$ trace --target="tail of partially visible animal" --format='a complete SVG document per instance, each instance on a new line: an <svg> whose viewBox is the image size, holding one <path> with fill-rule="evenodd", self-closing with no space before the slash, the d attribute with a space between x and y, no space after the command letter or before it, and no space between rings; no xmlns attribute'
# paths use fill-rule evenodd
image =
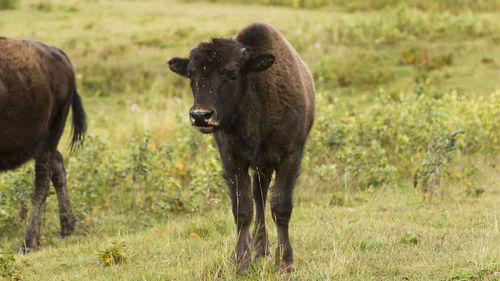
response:
<svg viewBox="0 0 500 281"><path fill-rule="evenodd" d="M75 88L73 96L72 105L72 132L71 149L72 153L77 147L81 147L84 141L87 128L86 118L86 114L82 104L81 99L78 93Z"/></svg>

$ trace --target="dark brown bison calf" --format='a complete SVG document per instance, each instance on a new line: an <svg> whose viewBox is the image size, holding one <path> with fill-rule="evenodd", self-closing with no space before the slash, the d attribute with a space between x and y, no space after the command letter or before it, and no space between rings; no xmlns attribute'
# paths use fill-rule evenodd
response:
<svg viewBox="0 0 500 281"><path fill-rule="evenodd" d="M253 215L253 199L256 204L256 220L253 235L253 249L256 257L269 255L264 213L268 189L273 172L277 172L270 202L272 217L277 225L278 243L275 253L275 260L280 269L287 271L291 269L293 264L293 252L290 244L288 230L292 209L292 195L298 172L305 143L314 120L315 91L312 77L308 68L285 38L271 25L263 23L256 23L248 26L231 39L214 39L208 43L202 43L191 51L189 58L173 58L168 63L171 70L189 79L194 97L194 104L190 111L191 124L204 133L213 133L220 153L230 191L233 213L237 228L236 263L239 274L247 272L251 259L251 238L249 230ZM253 169L253 193L250 184L249 168Z"/></svg>
<svg viewBox="0 0 500 281"><path fill-rule="evenodd" d="M56 150L63 131L70 106L73 111L73 126L72 147L83 143L86 127L86 116L76 88L73 68L67 56L58 48L47 46L41 43L30 41L12 40L0 36L0 171L13 169L32 159L35 159L35 187L32 216L19 252L26 253L37 247L40 239L41 211L49 191L51 180L55 188L58 199L62 236L72 235L74 231L75 219L66 187L66 175L62 155Z"/></svg>

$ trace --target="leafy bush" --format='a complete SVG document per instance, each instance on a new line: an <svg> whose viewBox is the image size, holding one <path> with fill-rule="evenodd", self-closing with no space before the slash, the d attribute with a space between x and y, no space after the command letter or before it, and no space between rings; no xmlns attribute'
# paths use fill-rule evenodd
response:
<svg viewBox="0 0 500 281"><path fill-rule="evenodd" d="M34 168L32 164L27 164L20 168L0 176L0 230L3 231L8 229L15 225L18 225L26 219L27 211L27 202L31 202L34 190L33 186L34 182Z"/></svg>
<svg viewBox="0 0 500 281"><path fill-rule="evenodd" d="M398 62L403 65L413 65L427 70L431 70L438 69L442 67L447 65L451 65L453 61L453 54L451 53L436 55L431 56L429 52L423 48L418 47L414 47L404 50L400 55Z"/></svg>
<svg viewBox="0 0 500 281"><path fill-rule="evenodd" d="M0 0L0 10L4 10L15 9L19 4L20 0Z"/></svg>
<svg viewBox="0 0 500 281"><path fill-rule="evenodd" d="M394 95L381 90L371 96L364 96L353 104L346 103L330 104L324 102L325 97L320 95L317 104L328 104L319 108L316 124L307 149L309 159L320 166L318 172L327 171L321 177L326 182L334 182L337 188L343 187L346 181L353 189L375 187L385 183L412 177L419 171L419 176L422 177L422 171L429 171L436 159L443 164L451 160L451 151L447 147L453 138L453 147L457 147L458 151L465 154L484 153L498 153L500 148L499 128L500 120L500 91L495 92L487 100L481 97L467 98L454 90L440 95L430 90L425 81L415 84L413 93ZM335 167L337 172L331 173L331 167ZM463 132L463 136L456 136L458 131ZM369 104L365 107L359 107L358 104Z"/></svg>
<svg viewBox="0 0 500 281"><path fill-rule="evenodd" d="M22 281L23 279L23 275L21 272L21 266L17 263L13 253L9 252L5 252L0 249L0 280L4 281Z"/></svg>
<svg viewBox="0 0 500 281"><path fill-rule="evenodd" d="M53 6L51 2L47 2L43 1L38 3L34 6L38 11L47 12L51 12L53 8Z"/></svg>
<svg viewBox="0 0 500 281"><path fill-rule="evenodd" d="M420 166L415 173L413 180L414 187L420 186L425 200L425 195L429 194L429 201L430 201L435 190L439 188L442 175L443 174L453 158L456 147L457 137L464 132L460 131L454 131L448 136L441 136L431 140L424 152L425 153L421 160Z"/></svg>
<svg viewBox="0 0 500 281"><path fill-rule="evenodd" d="M188 126L178 129L175 136L160 145L156 144L147 133L143 135L132 136L125 147L120 150L112 152L110 143L105 139L95 136L89 136L84 147L78 156L69 158L67 162L68 180L71 191L71 198L77 214L83 218L91 216L102 209L143 210L157 212L161 216L165 211L174 212L189 212L210 206L219 202L220 198L227 195L219 190L226 190L221 175L221 167L217 157L217 152L207 137L201 136ZM203 149L203 153L196 152Z"/></svg>

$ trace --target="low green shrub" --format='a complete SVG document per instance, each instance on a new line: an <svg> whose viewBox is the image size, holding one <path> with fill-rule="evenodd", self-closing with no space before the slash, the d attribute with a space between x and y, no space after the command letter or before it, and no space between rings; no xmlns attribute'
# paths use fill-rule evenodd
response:
<svg viewBox="0 0 500 281"><path fill-rule="evenodd" d="M330 176L323 174L324 182L333 182L338 189L343 188L345 182L357 189L380 186L385 183L410 178L417 174L423 180L428 175L439 176L429 172L437 161L439 168L445 169L452 157L456 145L457 153L465 154L484 153L497 154L500 150L500 91L495 92L489 98L477 97L465 97L454 90L439 94L431 91L425 81L414 85L413 93L390 94L381 89L372 95L364 95L352 105L349 101L327 104L324 96L320 95L318 99L319 108L315 127L310 138L307 152L313 166L317 164L320 168L313 171L332 171L327 167L335 167ZM358 106L365 103L369 106ZM453 147L447 147L453 142Z"/></svg>
<svg viewBox="0 0 500 281"><path fill-rule="evenodd" d="M20 0L0 0L0 10L5 10L16 9L18 6L20 2Z"/></svg>
<svg viewBox="0 0 500 281"><path fill-rule="evenodd" d="M0 250L0 280L5 281L20 281L24 280L23 277L21 265L17 262L15 257L13 253Z"/></svg>
<svg viewBox="0 0 500 281"><path fill-rule="evenodd" d="M39 11L46 12L51 12L53 10L53 6L51 2L41 1L43 2L39 2L33 6Z"/></svg>

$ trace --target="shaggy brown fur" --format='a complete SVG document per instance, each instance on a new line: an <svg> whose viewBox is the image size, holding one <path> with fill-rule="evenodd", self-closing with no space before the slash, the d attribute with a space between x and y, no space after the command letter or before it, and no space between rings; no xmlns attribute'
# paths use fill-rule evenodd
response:
<svg viewBox="0 0 500 281"><path fill-rule="evenodd" d="M204 133L213 133L219 149L231 195L233 211L238 233L236 252L237 271L241 273L247 272L251 259L250 249L251 239L249 229L253 216L253 200L256 204L256 220L253 235L253 249L256 257L269 254L264 212L269 185L273 173L276 172L276 179L270 203L272 216L277 226L278 238L278 245L275 252L275 260L281 270L291 270L293 263L293 252L289 241L288 226L292 210L292 196L305 143L314 120L315 92L312 76L308 68L285 38L271 25L263 23L255 23L245 28L232 39L214 39L208 43L202 43L192 51L188 59L174 58L169 61L169 66L172 71L189 78L194 97L194 104L190 112L191 123ZM253 192L250 183L249 168L253 169Z"/></svg>
<svg viewBox="0 0 500 281"><path fill-rule="evenodd" d="M53 183L58 197L61 223L61 235L65 236L74 233L75 217L73 213L66 186L66 176L62 156L56 149L63 131L70 106L73 111L73 134L72 145L81 144L86 130L85 113L76 90L73 68L68 58L61 50L37 42L21 40L14 40L0 37L0 171L13 169L32 159L36 159L35 168L35 192L32 218L21 246L21 252L26 252L38 246L40 237L40 227L41 211L50 187L50 179Z"/></svg>

